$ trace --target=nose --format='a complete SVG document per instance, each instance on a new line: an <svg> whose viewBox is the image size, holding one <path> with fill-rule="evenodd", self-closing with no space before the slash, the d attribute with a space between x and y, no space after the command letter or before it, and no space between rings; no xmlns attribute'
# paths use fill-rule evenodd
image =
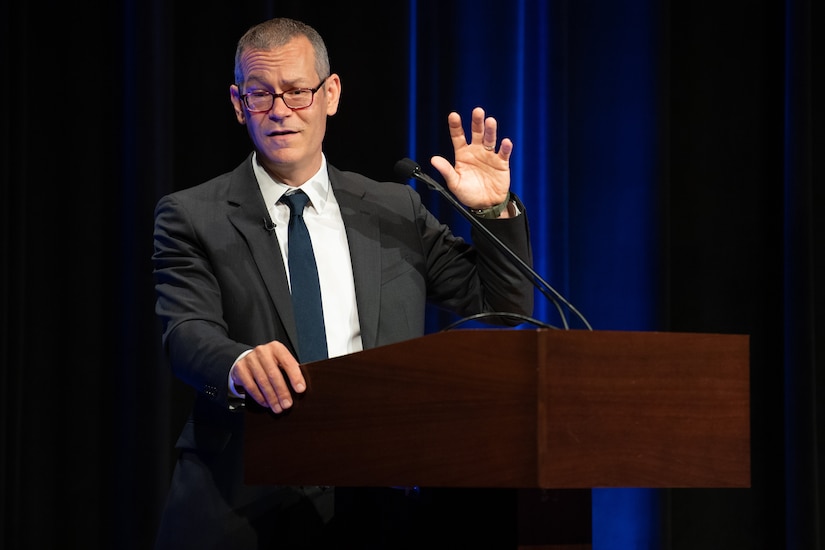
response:
<svg viewBox="0 0 825 550"><path fill-rule="evenodd" d="M270 116L277 118L282 118L288 115L293 111L288 107L287 107L283 97L275 97L273 105L270 111Z"/></svg>

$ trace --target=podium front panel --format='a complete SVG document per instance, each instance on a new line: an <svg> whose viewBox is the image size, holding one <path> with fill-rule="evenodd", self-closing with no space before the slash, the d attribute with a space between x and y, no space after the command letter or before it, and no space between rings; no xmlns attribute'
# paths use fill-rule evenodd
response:
<svg viewBox="0 0 825 550"><path fill-rule="evenodd" d="M277 416L248 401L244 437L245 480L249 483L301 485L543 488L634 487L750 487L749 382L748 336L651 332L470 329L440 333L302 366L310 386L289 411Z"/></svg>

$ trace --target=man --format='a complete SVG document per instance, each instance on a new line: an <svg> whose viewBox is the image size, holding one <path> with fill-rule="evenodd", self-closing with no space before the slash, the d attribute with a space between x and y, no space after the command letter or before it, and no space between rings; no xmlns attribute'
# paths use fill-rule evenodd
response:
<svg viewBox="0 0 825 550"><path fill-rule="evenodd" d="M242 472L243 402L245 395L278 414L292 406L290 387L299 394L306 390L298 360L320 350L302 342L295 315L305 304L293 305L289 290L303 281L289 281L290 210L281 199L299 187L310 199L303 212L317 266L326 349L321 356L335 356L422 336L426 299L461 314L493 311L532 314L532 284L499 251L481 238L474 247L453 235L426 210L412 187L379 182L334 168L322 152L327 117L336 114L342 90L340 76L331 72L325 44L314 29L291 19L273 19L252 28L239 41L230 96L238 122L246 126L255 151L233 171L198 186L163 197L156 207L153 260L157 297L156 310L163 324L163 340L174 374L197 390L195 407L177 443L180 454L157 539L157 548L294 548L327 547L344 529L333 520L333 489L318 487L272 487L244 485ZM513 146L509 139L502 140L496 152L496 121L479 108L473 110L469 143L458 114L449 114L448 125L454 147L455 167L441 156L430 159L458 200L479 215L488 228L529 263L531 254L524 206L509 191L509 160Z"/></svg>

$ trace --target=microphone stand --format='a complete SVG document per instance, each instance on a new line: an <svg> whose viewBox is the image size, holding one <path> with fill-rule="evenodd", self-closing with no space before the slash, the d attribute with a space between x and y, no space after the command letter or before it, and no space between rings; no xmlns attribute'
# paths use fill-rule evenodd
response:
<svg viewBox="0 0 825 550"><path fill-rule="evenodd" d="M529 276L532 283L541 293L555 305L559 313L565 329L569 329L568 321L561 304L563 304L582 321L588 330L594 330L584 316L530 266L486 227L445 188L429 176L422 172L421 167L413 160L406 158L396 162L395 171L398 176L408 179L412 178L425 184L431 189L438 192L478 230L515 263L525 275Z"/></svg>

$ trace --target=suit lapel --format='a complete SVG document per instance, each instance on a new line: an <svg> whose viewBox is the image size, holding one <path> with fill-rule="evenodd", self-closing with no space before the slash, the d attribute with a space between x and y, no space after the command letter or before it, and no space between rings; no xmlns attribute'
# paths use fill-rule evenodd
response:
<svg viewBox="0 0 825 550"><path fill-rule="evenodd" d="M330 183L339 205L346 230L352 265L362 342L364 349L375 347L377 339L380 304L380 279L381 275L380 228L374 212L370 211L363 200L367 188L362 182L348 177L334 167L329 166ZM292 343L297 343L297 332L286 272L275 233L264 229L264 221L269 219L249 158L233 172L228 199L230 210L228 216L230 223L243 235L268 290L276 312Z"/></svg>
<svg viewBox="0 0 825 550"><path fill-rule="evenodd" d="M380 228L375 213L367 208L368 203L363 200L367 188L360 182L348 177L333 167L329 165L330 182L340 208L346 231L352 265L362 342L364 349L375 347L377 338L380 304L380 279L381 275Z"/></svg>
<svg viewBox="0 0 825 550"><path fill-rule="evenodd" d="M228 200L230 208L228 216L230 223L243 235L270 295L275 311L286 330L289 340L297 346L297 331L294 318L294 313L284 264L275 232L266 230L264 222L270 219L251 166L251 159L247 158L245 162L234 171L231 179Z"/></svg>

